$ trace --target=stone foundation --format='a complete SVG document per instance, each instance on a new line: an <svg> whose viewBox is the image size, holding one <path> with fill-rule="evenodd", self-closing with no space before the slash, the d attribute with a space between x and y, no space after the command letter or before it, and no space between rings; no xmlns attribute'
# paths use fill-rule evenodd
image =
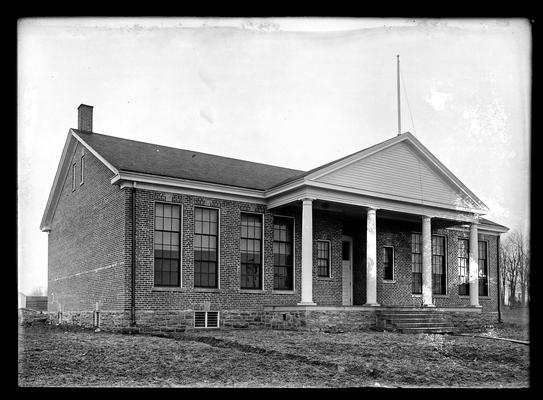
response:
<svg viewBox="0 0 543 400"><path fill-rule="evenodd" d="M381 309L369 307L266 307L262 310L249 311L241 310L220 310L220 328L231 329L268 329L337 332L341 331L376 330L376 311ZM19 323L41 320L55 324L71 324L89 328L99 328L106 331L132 332L161 331L165 332L190 330L194 329L194 310L152 311L137 311L136 316L136 327L131 327L130 313L122 311L100 311L98 315L93 311L72 311L39 313L19 310ZM477 332L490 325L497 323L498 317L497 312L482 312L478 310L461 310L457 308L453 310L438 309L446 312L450 317L455 327L461 332Z"/></svg>

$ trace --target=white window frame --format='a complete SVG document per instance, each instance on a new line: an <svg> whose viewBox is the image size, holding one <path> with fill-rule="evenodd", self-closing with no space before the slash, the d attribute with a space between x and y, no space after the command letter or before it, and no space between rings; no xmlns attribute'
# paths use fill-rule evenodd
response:
<svg viewBox="0 0 543 400"><path fill-rule="evenodd" d="M292 239L293 244L292 248L293 262L293 289L291 290L278 289L274 289L274 284L273 271L274 265L272 260L272 283L271 288L272 288L272 292L280 294L296 294L296 217L276 214L272 214L272 259L273 261L273 227L274 223L273 218L277 217L282 218L287 218L292 219L292 227L293 227L292 231L293 241Z"/></svg>
<svg viewBox="0 0 543 400"><path fill-rule="evenodd" d="M83 153L80 158L80 165L81 163L80 172L80 186L84 184L84 180L85 158L85 153Z"/></svg>
<svg viewBox="0 0 543 400"><path fill-rule="evenodd" d="M183 213L184 209L183 204L179 203L165 201L159 200L154 200L153 203L153 216L152 220L153 242L152 250L153 264L153 290L165 291L170 290L175 290L183 287L183 255L184 251L183 246L183 236L184 232L183 221ZM156 203L174 205L180 206L180 235L179 244L180 248L179 255L179 286L156 286L154 282L154 245L155 245L154 241L156 213Z"/></svg>
<svg viewBox="0 0 543 400"><path fill-rule="evenodd" d="M76 189L76 165L75 161L72 165L72 191L75 191Z"/></svg>
<svg viewBox="0 0 543 400"><path fill-rule="evenodd" d="M216 291L221 289L220 278L221 278L220 269L220 263L221 255L220 251L221 237L221 208L216 207L194 204L193 209L193 239L194 237L194 228L195 224L194 222L195 208L202 208L213 209L218 210L217 219L218 224L217 227L217 288L199 287L195 287L194 284L194 239L192 245L193 269L193 282L192 286L194 290L199 291Z"/></svg>
<svg viewBox="0 0 543 400"><path fill-rule="evenodd" d="M444 249L444 255L443 253L444 260L444 264L445 286L445 293L438 294L434 294L432 289L432 297L445 297L449 296L449 285L448 260L448 239L446 235L440 234L432 234L431 237L443 237ZM431 247L431 255L433 258L433 247ZM433 276L432 277L432 283L433 281ZM432 273L433 274L433 270Z"/></svg>
<svg viewBox="0 0 543 400"><path fill-rule="evenodd" d="M245 211L240 211L240 242L241 240L241 214L252 214L261 216L262 227L261 252L261 269L260 273L261 277L260 276L261 282L261 288L257 289L241 288L241 247L240 250L240 254L239 275L240 282L239 289L242 291L249 292L253 291L261 292L265 290L265 286L264 277L265 277L264 270L264 260L265 238L265 215L264 213Z"/></svg>
<svg viewBox="0 0 543 400"><path fill-rule="evenodd" d="M332 249L331 242L330 240L322 239L318 239L317 241L316 239L317 245L317 278L322 279L328 279L332 278L332 264L331 259ZM327 276L323 276L319 275L318 270L318 258L319 260L318 253L318 242L324 242L328 243L328 274Z"/></svg>

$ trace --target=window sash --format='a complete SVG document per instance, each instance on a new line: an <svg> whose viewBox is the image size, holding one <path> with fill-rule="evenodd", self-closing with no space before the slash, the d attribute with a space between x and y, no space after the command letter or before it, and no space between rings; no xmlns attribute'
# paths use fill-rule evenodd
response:
<svg viewBox="0 0 543 400"><path fill-rule="evenodd" d="M432 235L432 278L433 294L446 294L446 248L445 237L437 235Z"/></svg>
<svg viewBox="0 0 543 400"><path fill-rule="evenodd" d="M82 155L81 158L80 178L80 184L81 186L84 182L84 178L85 160L85 155Z"/></svg>
<svg viewBox="0 0 543 400"><path fill-rule="evenodd" d="M412 233L411 237L412 249L412 294L422 294L422 235L417 233Z"/></svg>
<svg viewBox="0 0 543 400"><path fill-rule="evenodd" d="M73 163L72 168L72 190L75 190L76 186L76 165L77 164Z"/></svg>
<svg viewBox="0 0 543 400"><path fill-rule="evenodd" d="M181 273L180 268L181 252L181 206L176 204L160 203L156 202L155 207L154 253L154 286L180 286Z"/></svg>
<svg viewBox="0 0 543 400"><path fill-rule="evenodd" d="M214 288L218 288L218 209L199 207L194 207L194 234L193 238L194 274L194 287Z"/></svg>
<svg viewBox="0 0 543 400"><path fill-rule="evenodd" d="M330 241L322 241L318 240L317 243L317 261L318 277L330 277Z"/></svg>
<svg viewBox="0 0 543 400"><path fill-rule="evenodd" d="M262 287L262 224L262 215L245 213L241 213L240 255L241 259L241 278L240 287L243 289L261 289Z"/></svg>
<svg viewBox="0 0 543 400"><path fill-rule="evenodd" d="M459 295L469 295L469 239L458 239L458 286Z"/></svg>
<svg viewBox="0 0 543 400"><path fill-rule="evenodd" d="M293 220L289 218L274 217L274 239L273 243L274 269L274 290L293 290Z"/></svg>
<svg viewBox="0 0 543 400"><path fill-rule="evenodd" d="M479 274L478 278L479 286L479 296L488 296L488 275L487 242L485 241L478 241L478 262Z"/></svg>

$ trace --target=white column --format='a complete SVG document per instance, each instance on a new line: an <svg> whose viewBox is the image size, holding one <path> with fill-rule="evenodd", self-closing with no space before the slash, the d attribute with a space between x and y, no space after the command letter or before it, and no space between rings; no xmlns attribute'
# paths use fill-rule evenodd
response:
<svg viewBox="0 0 543 400"><path fill-rule="evenodd" d="M309 198L304 198L302 201L302 260L301 283L301 302L297 305L316 305L312 300L313 267L313 231L312 208L312 203L313 199Z"/></svg>
<svg viewBox="0 0 543 400"><path fill-rule="evenodd" d="M377 302L377 268L376 257L377 253L376 248L376 209L370 208L367 211L367 220L366 251L366 306L380 306Z"/></svg>
<svg viewBox="0 0 543 400"><path fill-rule="evenodd" d="M426 307L433 307L434 305L432 299L432 261L431 238L431 218L427 216L423 216L422 219L422 305Z"/></svg>
<svg viewBox="0 0 543 400"><path fill-rule="evenodd" d="M470 306L475 307L479 307L478 278L478 228L476 223L472 223L470 226L469 251L469 284Z"/></svg>

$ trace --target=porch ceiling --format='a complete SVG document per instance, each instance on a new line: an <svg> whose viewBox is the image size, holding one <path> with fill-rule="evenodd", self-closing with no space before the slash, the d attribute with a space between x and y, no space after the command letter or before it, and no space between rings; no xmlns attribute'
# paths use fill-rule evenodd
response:
<svg viewBox="0 0 543 400"><path fill-rule="evenodd" d="M365 207L328 201L319 200L315 200L313 204L313 209L339 214L344 219L365 219L367 212ZM405 213L379 209L377 213L377 218L390 220L410 222L411 223L421 223L421 215ZM442 218L432 218L432 227L439 228L445 228L454 226L458 227L465 223L453 220L450 220ZM285 206L290 206L294 205L299 206L300 201L295 201Z"/></svg>

